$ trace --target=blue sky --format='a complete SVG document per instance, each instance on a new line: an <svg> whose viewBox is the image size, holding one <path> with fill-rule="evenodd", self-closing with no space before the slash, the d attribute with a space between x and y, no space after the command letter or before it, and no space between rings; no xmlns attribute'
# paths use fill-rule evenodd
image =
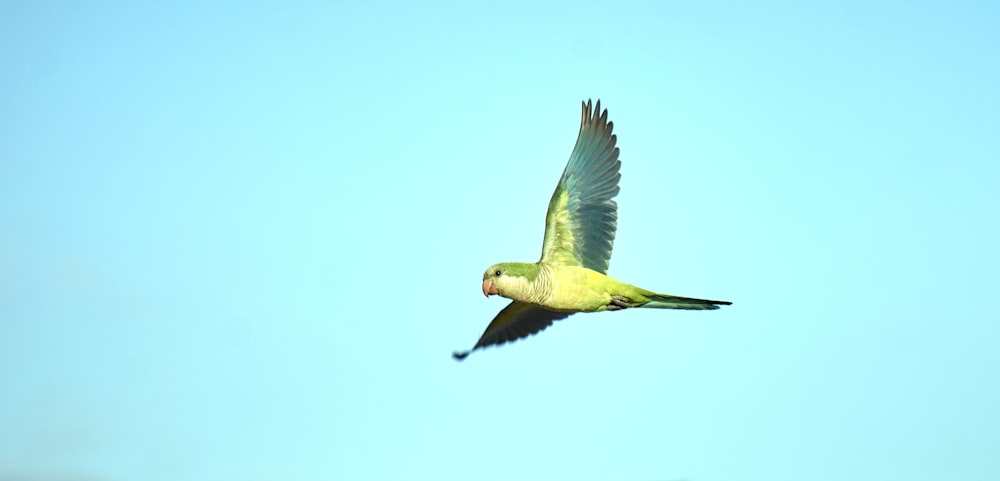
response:
<svg viewBox="0 0 1000 481"><path fill-rule="evenodd" d="M1000 60L999 8L991 2L653 2L474 5L466 2L257 4L184 2L19 2L0 7L0 478L118 481L145 480L431 479L637 481L690 480L997 479L1000 474L1000 328L995 310L1000 262ZM652 290L734 302L714 312L642 310L574 316L529 339L453 362L450 352L470 347L504 302L480 295L481 271L497 261L535 261L540 253L545 207L577 135L580 100L600 98L614 120L622 162L619 228L609 274Z"/></svg>

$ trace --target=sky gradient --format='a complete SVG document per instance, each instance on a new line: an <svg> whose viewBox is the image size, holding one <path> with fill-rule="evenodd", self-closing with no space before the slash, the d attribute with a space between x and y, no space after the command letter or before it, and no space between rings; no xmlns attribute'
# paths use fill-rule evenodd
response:
<svg viewBox="0 0 1000 481"><path fill-rule="evenodd" d="M242 2L38 2L0 5L0 448L0 479L99 481L344 479L663 481L667 480L1000 480L1000 325L995 307L1000 267L1000 10L995 2L623 2L522 2L480 7L467 2L246 4ZM574 316L525 341L477 352L458 364L450 352L470 348L505 301L480 295L481 272L498 261L535 261L540 253L546 205L577 137L580 101L592 98L610 111L622 157L618 234L609 275L651 290L734 302L713 312L642 310Z"/></svg>

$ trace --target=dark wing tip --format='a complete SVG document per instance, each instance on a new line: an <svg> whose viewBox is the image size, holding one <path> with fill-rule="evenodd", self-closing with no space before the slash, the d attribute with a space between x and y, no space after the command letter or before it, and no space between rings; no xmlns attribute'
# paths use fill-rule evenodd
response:
<svg viewBox="0 0 1000 481"><path fill-rule="evenodd" d="M464 360L471 352L471 350L466 350L468 351L455 351L452 355L455 360L460 361Z"/></svg>
<svg viewBox="0 0 1000 481"><path fill-rule="evenodd" d="M601 100L597 99L596 106L592 103L592 99L589 99L585 102L581 102L582 106L582 111L583 123L590 123L599 120L603 123L607 124L607 109L601 109ZM609 125L609 130L612 128Z"/></svg>

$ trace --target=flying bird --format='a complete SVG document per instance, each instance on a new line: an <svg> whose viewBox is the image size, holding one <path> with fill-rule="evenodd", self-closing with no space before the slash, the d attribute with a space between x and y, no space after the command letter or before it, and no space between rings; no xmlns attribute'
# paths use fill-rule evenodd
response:
<svg viewBox="0 0 1000 481"><path fill-rule="evenodd" d="M619 193L620 160L612 123L607 120L607 110L602 111L599 99L594 109L590 101L583 104L580 131L574 148L549 203L541 259L535 263L506 262L490 266L483 275L482 288L484 296L499 295L513 300L492 320L472 350L453 352L454 359L462 360L473 351L493 345L500 345L535 334L557 321L579 312L617 311L632 308L650 308L712 310L731 302L689 298L657 293L621 282L606 275L617 227L617 204L613 199Z"/></svg>

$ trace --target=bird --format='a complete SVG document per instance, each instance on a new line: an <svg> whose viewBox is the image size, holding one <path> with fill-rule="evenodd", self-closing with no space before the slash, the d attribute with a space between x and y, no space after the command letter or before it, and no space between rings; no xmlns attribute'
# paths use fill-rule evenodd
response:
<svg viewBox="0 0 1000 481"><path fill-rule="evenodd" d="M500 345L530 336L573 314L644 308L713 310L732 302L683 297L658 293L616 280L607 274L617 227L617 203L614 199L619 192L620 163L616 137L606 109L602 111L599 99L595 107L589 99L583 103L578 138L549 203L541 259L535 263L507 262L491 265L482 276L482 292L486 297L498 295L512 300L490 323L472 349L452 352L455 360L463 360L472 352L489 346Z"/></svg>

